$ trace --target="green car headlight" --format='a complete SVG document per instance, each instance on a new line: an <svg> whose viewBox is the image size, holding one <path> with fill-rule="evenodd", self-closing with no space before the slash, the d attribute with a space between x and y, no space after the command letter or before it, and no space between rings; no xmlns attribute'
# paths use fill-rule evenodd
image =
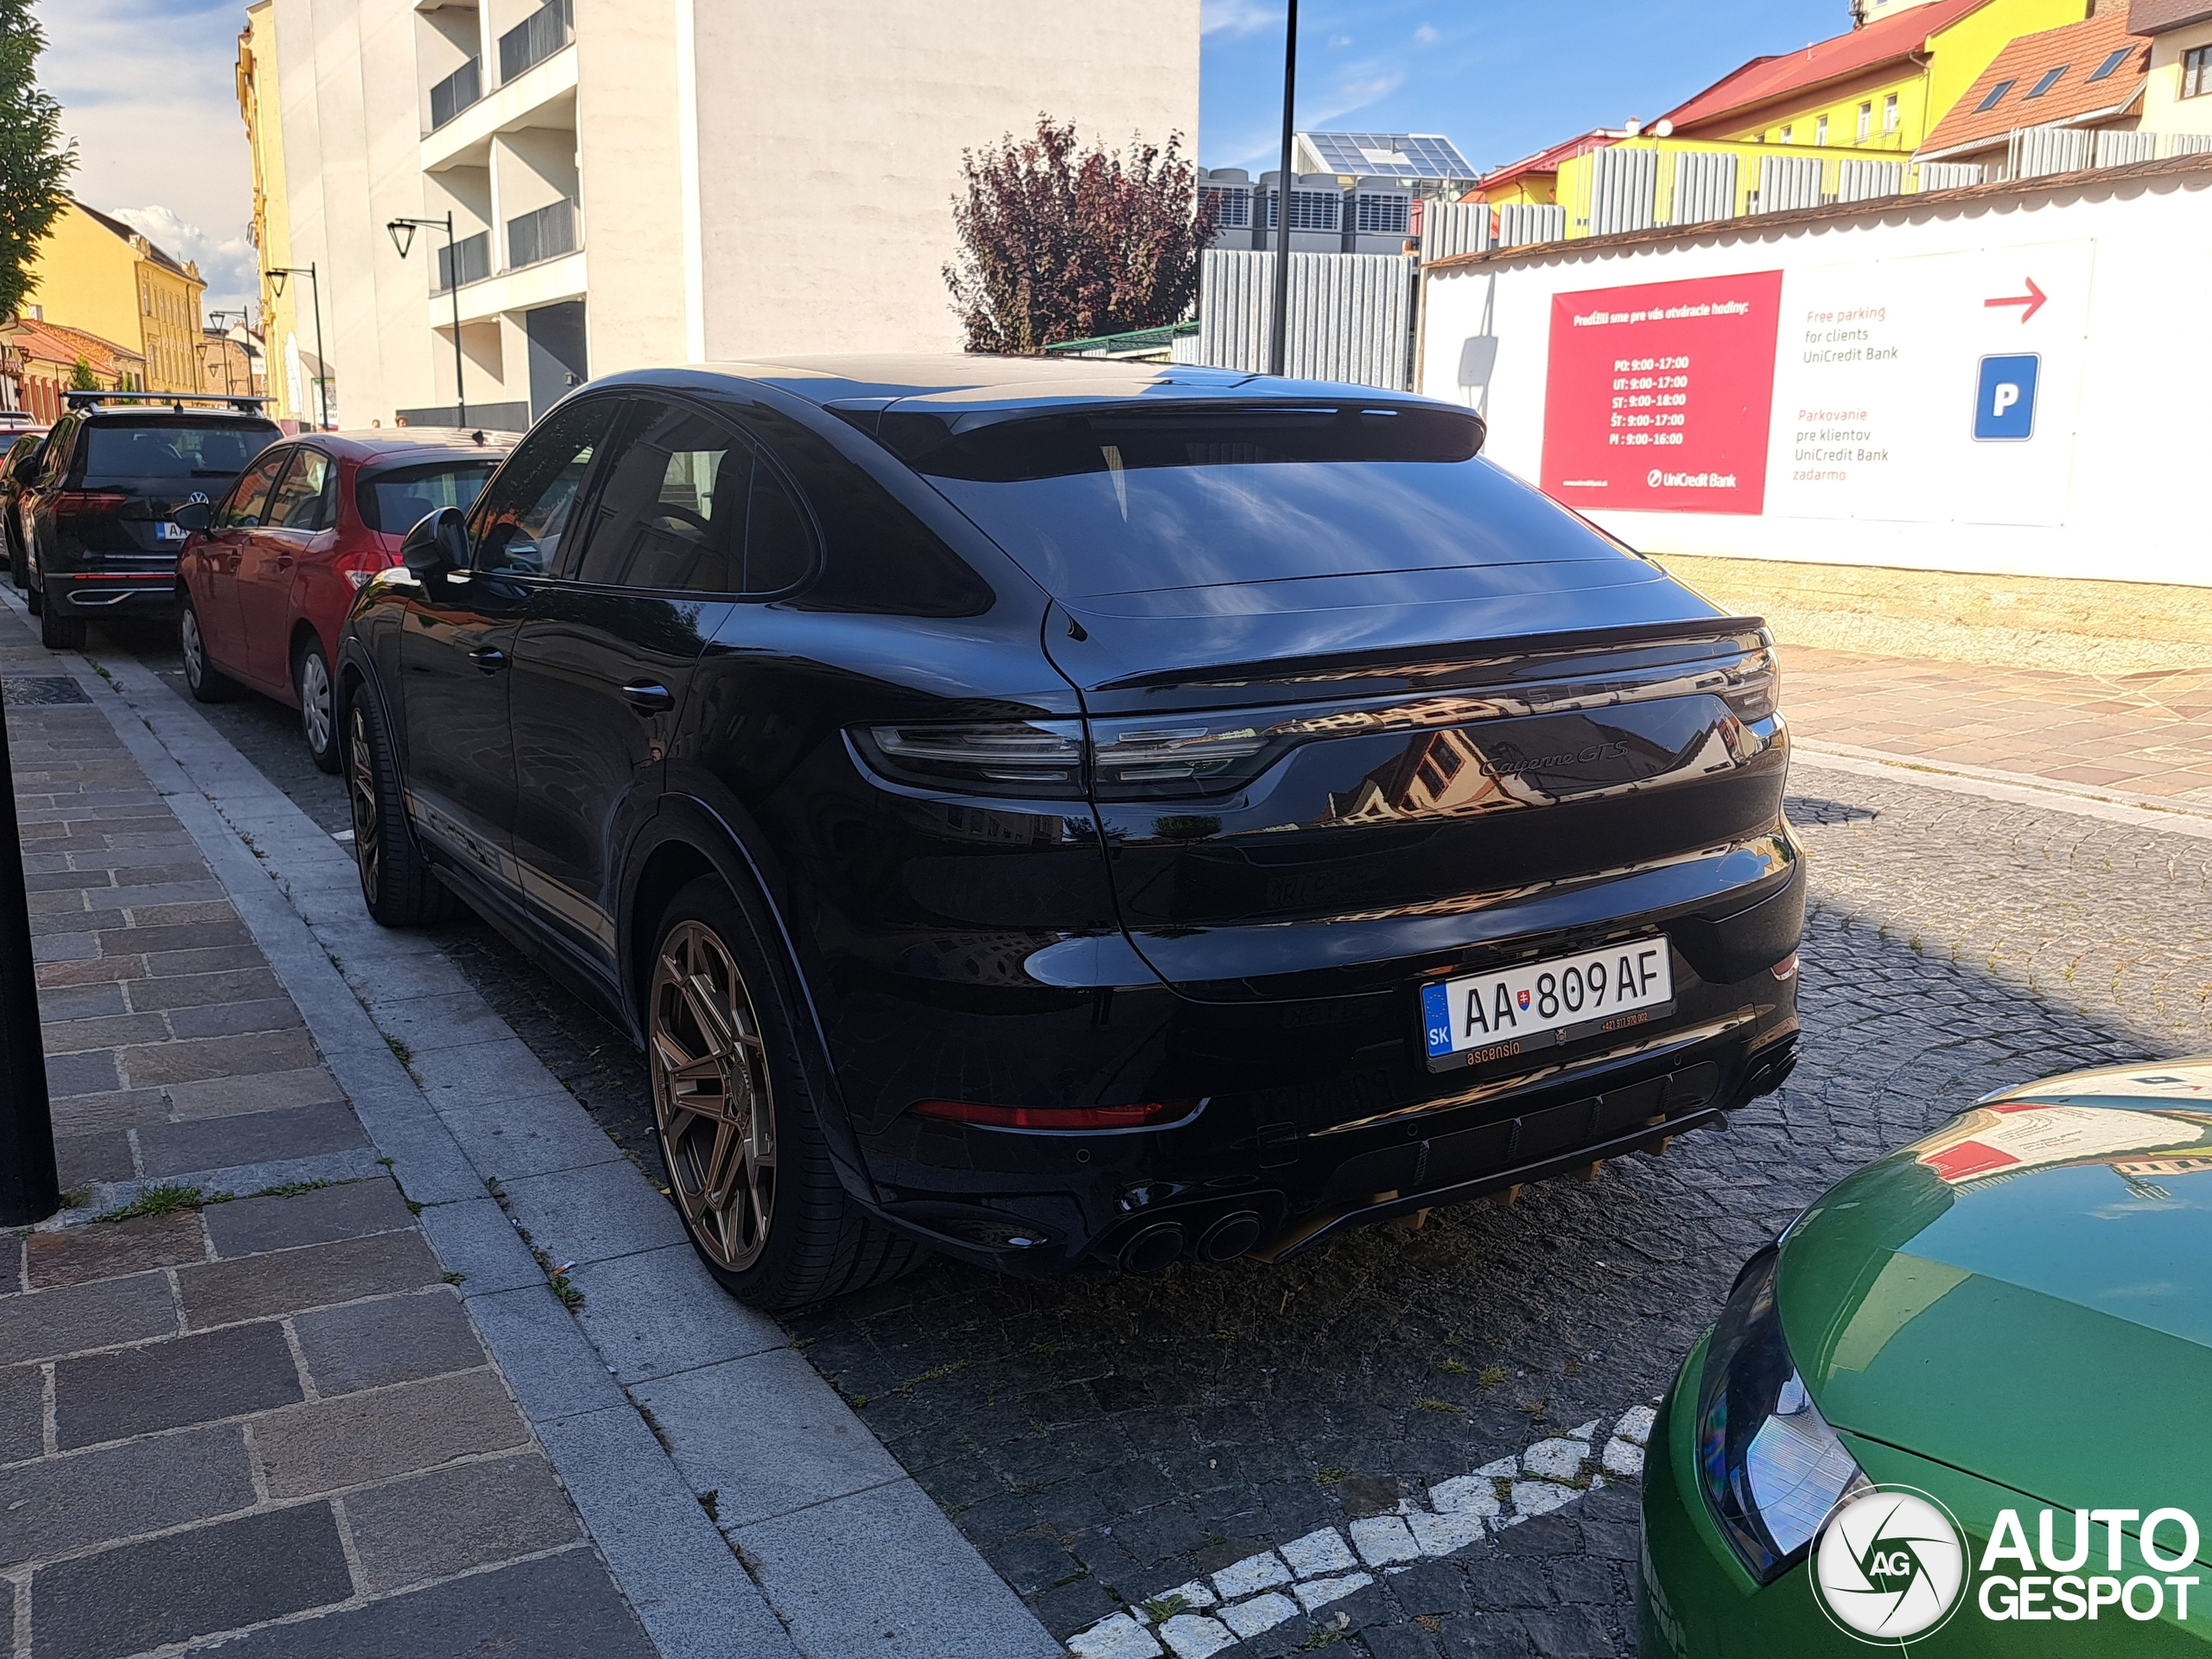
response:
<svg viewBox="0 0 2212 1659"><path fill-rule="evenodd" d="M1709 1344L1700 1386L1696 1424L1700 1483L1715 1519L1745 1567L1762 1583L1770 1582L1802 1558L1827 1516L1839 1502L1870 1483L1817 1410L1787 1350L1775 1303L1777 1253L1771 1246L1747 1264L1737 1281Z"/></svg>

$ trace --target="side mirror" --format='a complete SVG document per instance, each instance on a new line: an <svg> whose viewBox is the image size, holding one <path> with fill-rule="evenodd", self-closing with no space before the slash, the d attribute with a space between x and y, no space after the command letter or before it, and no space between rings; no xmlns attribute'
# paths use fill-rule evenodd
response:
<svg viewBox="0 0 2212 1659"><path fill-rule="evenodd" d="M204 531L208 529L211 522L211 506L205 500L178 505L169 514L170 520L187 532Z"/></svg>
<svg viewBox="0 0 2212 1659"><path fill-rule="evenodd" d="M445 506L421 518L404 537L400 555L403 565L418 580L468 568L470 555L464 515L458 509Z"/></svg>

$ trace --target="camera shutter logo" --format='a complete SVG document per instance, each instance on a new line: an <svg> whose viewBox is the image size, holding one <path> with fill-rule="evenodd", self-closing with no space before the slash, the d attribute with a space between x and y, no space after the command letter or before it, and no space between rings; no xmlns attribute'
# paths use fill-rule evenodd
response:
<svg viewBox="0 0 2212 1659"><path fill-rule="evenodd" d="M1885 1644L1924 1635L1943 1624L1965 1597L1968 1562L1959 1526L1946 1509L1928 1496L1909 1488L1876 1486L1845 1502L1830 1516L1815 1548L1811 1575L1816 1599L1832 1621L1857 1639Z"/></svg>

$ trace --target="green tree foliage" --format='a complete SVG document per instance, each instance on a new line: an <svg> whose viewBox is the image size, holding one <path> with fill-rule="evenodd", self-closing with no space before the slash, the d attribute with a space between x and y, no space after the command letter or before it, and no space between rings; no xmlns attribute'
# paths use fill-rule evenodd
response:
<svg viewBox="0 0 2212 1659"><path fill-rule="evenodd" d="M1034 137L1017 142L1009 133L996 146L963 154L965 195L954 197L954 217L963 256L944 270L970 351L1033 353L1055 342L1163 326L1185 318L1196 300L1201 254L1211 231L1210 211L1197 200L1195 168L1180 152L1180 135L1172 136L1164 148L1133 141L1127 155L1097 145L1079 152L1073 124L1059 124L1040 113Z"/></svg>
<svg viewBox="0 0 2212 1659"><path fill-rule="evenodd" d="M70 385L71 390L86 391L99 390L99 382L86 358L80 354L75 360L71 374Z"/></svg>
<svg viewBox="0 0 2212 1659"><path fill-rule="evenodd" d="M37 243L45 237L67 203L63 187L75 163L74 146L61 144L60 105L35 84L35 61L46 45L43 31L31 13L31 0L0 0L0 316L18 309L28 285L27 271Z"/></svg>

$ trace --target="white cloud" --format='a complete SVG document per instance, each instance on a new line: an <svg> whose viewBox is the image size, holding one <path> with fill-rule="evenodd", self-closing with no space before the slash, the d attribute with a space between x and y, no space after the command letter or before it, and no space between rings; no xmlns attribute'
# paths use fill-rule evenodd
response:
<svg viewBox="0 0 2212 1659"><path fill-rule="evenodd" d="M1283 27L1284 11L1261 0L1203 0L1201 16L1202 33L1205 35L1225 35L1234 37Z"/></svg>
<svg viewBox="0 0 2212 1659"><path fill-rule="evenodd" d="M230 0L35 0L35 9L49 41L37 68L40 80L63 105L62 130L78 143L79 164L69 188L80 199L137 226L179 259L196 259L210 285L206 304L229 308L251 301L258 289L246 230L251 218L251 160L236 101L233 67L243 9Z"/></svg>
<svg viewBox="0 0 2212 1659"><path fill-rule="evenodd" d="M1416 42L1426 45L1436 43L1441 37L1440 31L1431 25L1424 23L1414 30L1414 38Z"/></svg>
<svg viewBox="0 0 2212 1659"><path fill-rule="evenodd" d="M1353 38L1348 35L1340 35L1332 36L1328 42L1329 47L1335 49L1341 49L1353 45Z"/></svg>

